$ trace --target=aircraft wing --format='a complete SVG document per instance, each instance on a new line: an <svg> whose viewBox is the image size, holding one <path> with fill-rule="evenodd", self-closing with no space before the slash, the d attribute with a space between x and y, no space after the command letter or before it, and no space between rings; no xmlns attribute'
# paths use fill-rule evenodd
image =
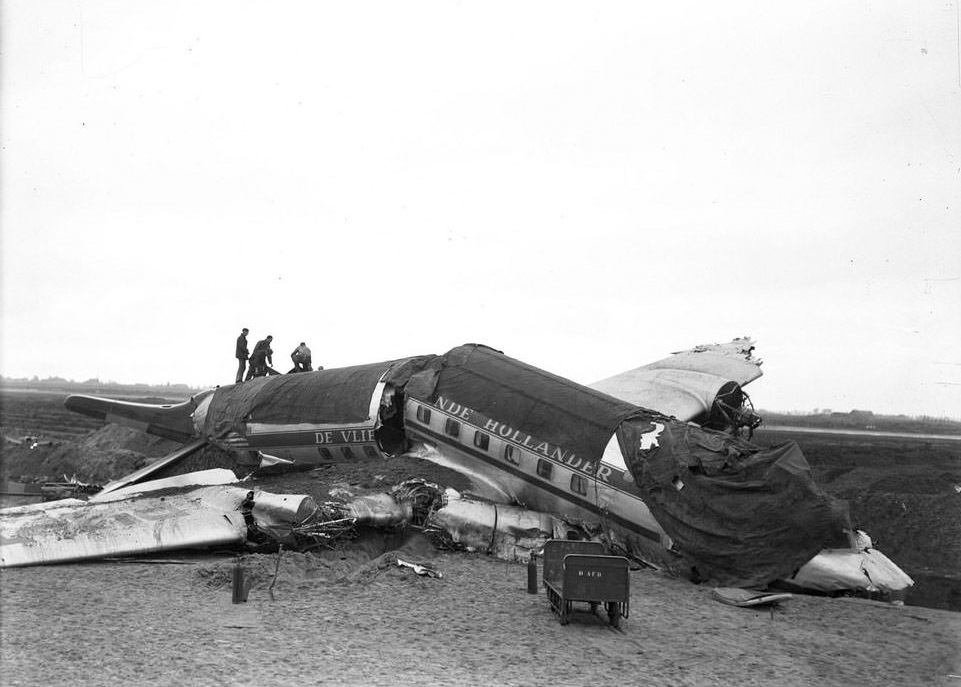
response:
<svg viewBox="0 0 961 687"><path fill-rule="evenodd" d="M677 352L666 358L613 376L588 385L592 388L637 405L685 421L690 421L710 413L717 398L731 393L740 394L740 387L762 376L761 360L753 356L754 342L745 336L724 344L711 344L698 346L686 351Z"/></svg>

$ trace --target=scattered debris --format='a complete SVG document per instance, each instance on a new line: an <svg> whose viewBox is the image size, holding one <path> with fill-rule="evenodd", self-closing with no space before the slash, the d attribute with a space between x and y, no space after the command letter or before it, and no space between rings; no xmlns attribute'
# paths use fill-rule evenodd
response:
<svg viewBox="0 0 961 687"><path fill-rule="evenodd" d="M773 593L757 590L727 587L718 587L712 590L712 596L717 600L726 604L741 607L747 607L775 605L793 598L792 593Z"/></svg>
<svg viewBox="0 0 961 687"><path fill-rule="evenodd" d="M97 485L89 484L77 480L76 475L68 479L65 474L63 482L46 482L41 486L40 491L44 501L54 501L67 498L78 498L87 495L94 494L101 490L101 486Z"/></svg>
<svg viewBox="0 0 961 687"><path fill-rule="evenodd" d="M361 526L390 531L410 527L422 530L440 548L486 552L507 560L528 560L550 537L567 535L574 526L547 514L476 500L418 478L406 481L383 493L354 496L347 501L317 504L309 496L271 493L227 484L236 480L230 470L214 469L121 487L111 492L97 494L88 501L72 498L0 511L0 567L23 566L211 546L242 545L258 551L263 545L302 551L333 548L340 542L355 538ZM418 575L441 576L427 564L402 562L398 564L413 568ZM89 485L70 482L72 493Z"/></svg>
<svg viewBox="0 0 961 687"><path fill-rule="evenodd" d="M2 480L0 483L0 494L6 495L23 496L34 496L38 497L42 495L42 486L38 484Z"/></svg>
<svg viewBox="0 0 961 687"><path fill-rule="evenodd" d="M441 578L444 576L433 567L427 564L421 564L411 563L398 558L397 563L398 566L411 568L417 575L435 578Z"/></svg>

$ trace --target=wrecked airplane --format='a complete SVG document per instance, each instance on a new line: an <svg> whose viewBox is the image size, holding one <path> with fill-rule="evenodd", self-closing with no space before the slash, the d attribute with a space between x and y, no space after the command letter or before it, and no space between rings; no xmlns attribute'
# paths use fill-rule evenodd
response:
<svg viewBox="0 0 961 687"><path fill-rule="evenodd" d="M825 591L899 592L913 582L851 528L844 506L819 489L799 448L793 442L765 449L749 440L760 421L742 387L762 374L750 339L738 339L728 344L701 346L586 387L524 363L483 345L463 345L444 354L413 357L367 365L264 378L211 390L180 404L157 406L84 396L68 397L67 408L186 443L183 450L130 477L108 485L108 492L148 478L152 472L210 443L228 451L242 465L257 467L263 458L309 464L383 459L402 454L416 456L457 470L471 479L473 492L506 515L508 507L518 510L516 533L565 534L564 527L588 533L655 567L722 586L756 587L779 582L795 588ZM465 520L483 522L483 501L467 502ZM500 555L522 558L535 545L525 540L521 546L506 546ZM496 518L493 530L478 536L478 541L496 541ZM538 512L559 519L538 521ZM469 531L448 522L437 526ZM453 507L444 516L457 521Z"/></svg>

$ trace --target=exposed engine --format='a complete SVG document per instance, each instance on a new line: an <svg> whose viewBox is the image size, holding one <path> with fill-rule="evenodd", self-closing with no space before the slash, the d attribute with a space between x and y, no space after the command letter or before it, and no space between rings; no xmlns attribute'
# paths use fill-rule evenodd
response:
<svg viewBox="0 0 961 687"><path fill-rule="evenodd" d="M749 438L753 437L753 433L762 424L762 418L755 410L752 402L749 396L737 382L729 381L721 387L716 396L707 419L702 425L707 428L727 432L737 436L745 435Z"/></svg>

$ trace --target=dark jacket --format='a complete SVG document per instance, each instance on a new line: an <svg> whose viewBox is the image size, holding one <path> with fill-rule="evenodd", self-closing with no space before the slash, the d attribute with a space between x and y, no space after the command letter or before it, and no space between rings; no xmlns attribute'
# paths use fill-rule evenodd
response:
<svg viewBox="0 0 961 687"><path fill-rule="evenodd" d="M257 342L251 355L251 363L254 364L255 362L261 364L265 361L272 365L272 355L273 351L270 347L270 343L265 339Z"/></svg>
<svg viewBox="0 0 961 687"><path fill-rule="evenodd" d="M249 354L246 335L242 334L237 338L236 347L236 358L245 360L249 358Z"/></svg>

